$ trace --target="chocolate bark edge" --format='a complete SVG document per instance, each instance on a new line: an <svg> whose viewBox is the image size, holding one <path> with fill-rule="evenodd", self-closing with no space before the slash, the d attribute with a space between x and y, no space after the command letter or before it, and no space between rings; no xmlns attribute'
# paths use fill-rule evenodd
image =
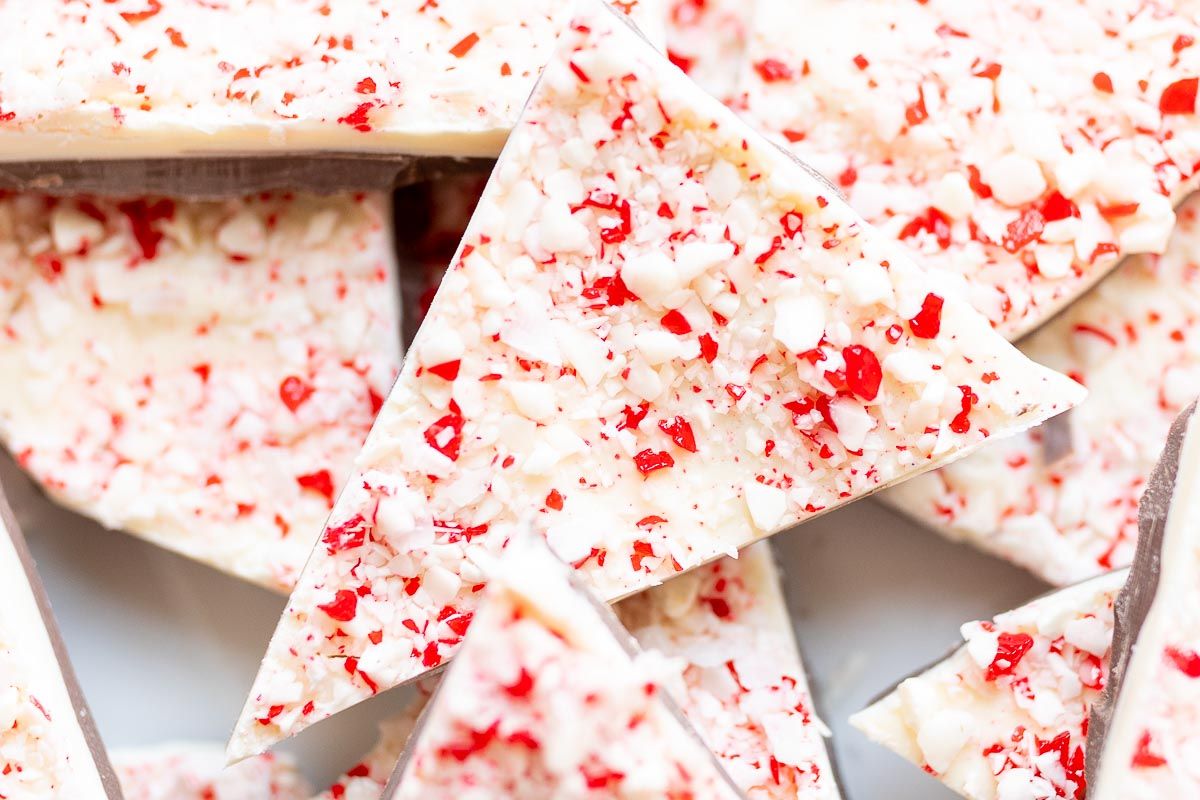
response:
<svg viewBox="0 0 1200 800"><path fill-rule="evenodd" d="M1108 678L1102 697L1093 705L1089 715L1089 731L1086 750L1086 779L1089 786L1095 785L1106 739L1138 637L1155 598L1161 573L1161 555L1171 503L1175 489L1185 436L1191 419L1197 408L1197 403L1193 402L1175 420L1168 435L1162 454L1149 479L1139 504L1138 519L1139 536L1134 558L1127 581L1117 598L1114 610L1115 620Z"/></svg>
<svg viewBox="0 0 1200 800"><path fill-rule="evenodd" d="M73 712L82 732L108 800L124 800L117 777L113 768L78 679L71 664L67 650L33 557L27 545L2 485L0 483L0 525L6 529L38 608L42 623L47 633L64 683L73 706Z"/></svg>
<svg viewBox="0 0 1200 800"><path fill-rule="evenodd" d="M159 194L198 200L247 195L270 190L302 190L325 195L346 191L385 191L454 173L473 170L492 163L489 159L336 152L299 152L264 155L179 157L175 158L41 161L0 163L0 189L40 192L55 195L96 194L117 196Z"/></svg>

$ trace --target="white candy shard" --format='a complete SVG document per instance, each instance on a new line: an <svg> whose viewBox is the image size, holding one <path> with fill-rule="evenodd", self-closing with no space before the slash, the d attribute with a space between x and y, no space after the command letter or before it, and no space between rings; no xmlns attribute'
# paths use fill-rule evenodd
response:
<svg viewBox="0 0 1200 800"><path fill-rule="evenodd" d="M885 502L942 534L969 543L1025 567L1053 584L1066 585L1132 562L1137 536L1137 505L1175 416L1200 393L1200 277L1193 266L1200 247L1200 200L1185 202L1166 253L1158 258L1136 258L1123 263L1112 276L1019 346L1028 357L1076 378L1090 389L1089 399L1065 416L1029 432L990 444L962 461L883 493ZM1060 424L1070 441L1066 453L1058 457L1046 442Z"/></svg>
<svg viewBox="0 0 1200 800"><path fill-rule="evenodd" d="M1157 493L1144 511L1145 556L1140 552L1123 599L1123 680L1106 698L1113 713L1105 730L1088 797L1097 800L1154 800L1200 796L1200 627L1200 432L1194 412L1184 424L1173 486L1155 486L1146 494ZM1134 583L1154 580L1150 604L1143 620L1130 619L1129 593L1148 589Z"/></svg>
<svg viewBox="0 0 1200 800"><path fill-rule="evenodd" d="M0 4L0 161L148 157L317 151L494 156L501 147L569 15L570 4L559 0L518 0L500 5L464 0L335 3L307 0L284 3L244 0L221 3L183 3L154 0L113 0L93 6L57 3ZM619 3L660 42L665 12L661 0L629 0Z"/></svg>
<svg viewBox="0 0 1200 800"><path fill-rule="evenodd" d="M119 778L124 800L303 800L309 796L310 789L298 769L294 758L284 755L264 754L231 767L226 767L221 746L208 743L172 743L146 748L115 750L112 755L114 768Z"/></svg>
<svg viewBox="0 0 1200 800"><path fill-rule="evenodd" d="M277 591L288 591L295 581L400 364L398 295L385 197L266 196L209 203L148 199L127 201L23 195L0 198L0 364L8 390L0 393L0 436L22 465L56 500L88 516Z"/></svg>
<svg viewBox="0 0 1200 800"><path fill-rule="evenodd" d="M946 659L898 685L891 693L851 718L851 723L872 738L920 767L969 800L1044 800L1083 797L1088 708L1098 699L1107 677L1115 598L1128 576L1123 569L1050 594L989 621L968 623L962 629L965 644Z"/></svg>
<svg viewBox="0 0 1200 800"><path fill-rule="evenodd" d="M120 790L71 667L33 563L6 499L0 490L0 797L21 800L120 800Z"/></svg>
<svg viewBox="0 0 1200 800"><path fill-rule="evenodd" d="M554 558L542 544L518 545L494 576L462 651L449 669L410 742L385 796L390 800L455 800L468 797L480 800L533 800L602 794L610 798L687 797L697 800L735 800L741 796L696 733L667 704L660 678L661 660L645 653L631 654L617 637L618 622L604 618L608 611L570 583L570 567Z"/></svg>
<svg viewBox="0 0 1200 800"><path fill-rule="evenodd" d="M670 583L621 602L615 610L642 647L667 657L679 675L664 685L739 787L755 800L830 800L839 796L823 738L828 732L815 713L768 544L760 542L744 551L737 559L725 558ZM384 724L376 747L332 788L314 800L378 800L401 752L424 701Z"/></svg>
<svg viewBox="0 0 1200 800"><path fill-rule="evenodd" d="M1172 209L1195 185L1195 166L1200 159L1200 123L1195 112L1200 58L1200 20L1189 4L1148 4L1139 0L1016 0L994 3L930 0L918 2L817 0L758 0L738 97L748 117L840 186L864 218L899 237L1012 340L1042 324L1106 273L1126 254L1163 251L1174 220Z"/></svg>
<svg viewBox="0 0 1200 800"><path fill-rule="evenodd" d="M668 54L672 61L709 93L723 100L731 100L736 92L741 65L744 59L750 24L756 0L668 0L669 12L666 24L666 44Z"/></svg>
<svg viewBox="0 0 1200 800"><path fill-rule="evenodd" d="M795 523L963 454L990 437L1023 429L1078 402L1082 388L1022 357L961 300L942 297L896 243L864 223L819 180L691 83L621 20L598 3L588 2L545 74L493 175L402 372L280 623L231 744L232 757L248 755L385 688L418 677L453 654L473 611L486 563L501 552L516 522L528 518L605 599L617 599L710 561ZM824 335L807 352L793 353L775 339L777 303L794 296L814 296L822 306ZM569 182L571 219L587 229L587 244L565 252L547 247L544 214L529 213L514 221L513 197L525 208L553 202ZM897 308L856 303L842 292L841 273L865 259L888 270ZM674 260L677 244L732 244L734 256L687 281ZM412 529L382 531L375 521L381 502L398 498L409 509ZM917 382L885 375L880 363L901 352L929 366ZM449 330L464 341L463 357L433 364L420 355ZM434 568L462 576L458 597L442 603L424 585ZM480 302L473 276L490 270L504 285L507 306ZM595 375L570 365L578 338L604 350ZM529 405L509 387L539 381L551 389ZM381 664L381 669L348 673L343 656ZM572 167L559 159L578 150L589 154ZM677 343L673 355L662 345L665 332ZM638 289L623 278L632 263ZM849 420L844 439L835 419Z"/></svg>

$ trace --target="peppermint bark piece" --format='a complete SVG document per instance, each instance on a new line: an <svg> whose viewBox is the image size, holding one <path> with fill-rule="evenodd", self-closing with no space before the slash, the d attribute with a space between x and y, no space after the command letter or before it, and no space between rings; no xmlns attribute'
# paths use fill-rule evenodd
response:
<svg viewBox="0 0 1200 800"><path fill-rule="evenodd" d="M900 683L894 690L850 720L871 739L891 749L970 800L1083 798L1085 789L1084 758L1089 708L1100 696L1108 672L1115 600L1128 574L1122 569L1058 591L988 621L968 623L961 628L965 644L933 667Z"/></svg>
<svg viewBox="0 0 1200 800"><path fill-rule="evenodd" d="M1090 732L1089 749L1098 756L1087 765L1093 785L1088 796L1102 800L1143 800L1192 797L1200 793L1200 766L1195 759L1200 740L1200 625L1200 600L1196 586L1200 565L1200 548L1196 535L1200 481L1200 438L1193 404L1181 415L1172 430L1163 457L1149 481L1140 512L1141 538L1130 578L1118 601L1112 677L1101 703L1097 704L1094 730Z"/></svg>
<svg viewBox="0 0 1200 800"><path fill-rule="evenodd" d="M121 800L121 793L103 745L72 668L43 587L16 520L0 486L0 797L22 800L41 797L47 800Z"/></svg>
<svg viewBox="0 0 1200 800"><path fill-rule="evenodd" d="M641 647L670 659L672 677L664 685L736 784L753 800L823 800L840 796L823 739L829 733L815 713L769 547L761 542L745 550L737 559L725 558L681 578L628 599L615 606L617 614ZM382 725L379 744L318 800L377 800L410 734L423 701L418 701L410 710Z"/></svg>
<svg viewBox="0 0 1200 800"><path fill-rule="evenodd" d="M218 744L202 743L174 743L147 748L116 750L112 755L114 767L119 778L125 800L303 800L309 796L308 786L291 757L272 754L264 754L231 767L225 767L222 748Z"/></svg>
<svg viewBox="0 0 1200 800"><path fill-rule="evenodd" d="M331 197L267 195L219 202L189 202L158 198L121 200L24 195L0 198L0 372L7 377L8 390L0 393L0 436L22 465L55 499L111 528L121 529L276 591L287 591L295 581L400 364L398 293L385 196Z"/></svg>
<svg viewBox="0 0 1200 800"><path fill-rule="evenodd" d="M616 606L616 613L644 649L672 658L682 669L671 689L688 721L695 726L738 786L753 800L834 800L840 796L824 741L829 732L816 714L768 542L760 542L744 550L737 558L722 559L668 583L625 600Z"/></svg>
<svg viewBox="0 0 1200 800"><path fill-rule="evenodd" d="M666 44L669 58L703 88L723 101L733 98L738 86L740 70L745 54L755 2L751 0L670 0L666 29Z"/></svg>
<svg viewBox="0 0 1200 800"><path fill-rule="evenodd" d="M502 550L515 522L532 514L534 525L606 600L634 593L817 514L961 455L990 437L1019 431L1079 401L1081 387L1023 358L963 301L940 296L898 244L866 225L829 187L694 85L616 15L589 1L564 38L499 162L388 401L276 631L230 747L233 757L248 755L380 690L414 678L443 663L459 644L485 579L480 566Z"/></svg>
<svg viewBox="0 0 1200 800"><path fill-rule="evenodd" d="M238 0L224 4L115 0L93 6L44 2L24 8L5 3L0 16L0 161L29 161L263 154L286 152L494 156L501 147L569 15L570 4L557 0L520 0L497 7L468 0L334 3L306 0L283 5L262 0ZM621 6L661 30L663 8L656 0L633 0Z"/></svg>
<svg viewBox="0 0 1200 800"><path fill-rule="evenodd" d="M1200 62L1196 9L1180 4L1149 4L1136 0L962 2L945 0L916 3L764 0L758 4L742 87L749 117L842 187L855 209L913 248L949 287L955 287L1012 340L1043 323L1112 268L1123 254L1162 252L1173 222L1172 208L1194 185L1194 166L1200 158L1200 134L1195 101Z"/></svg>
<svg viewBox="0 0 1200 800"><path fill-rule="evenodd" d="M1027 433L997 442L946 468L918 478L881 495L885 502L949 538L962 540L1027 568L1053 584L1069 584L1132 562L1137 535L1137 505L1175 416L1200 393L1200 358L1194 345L1200 335L1200 280L1193 266L1200 247L1200 200L1190 200L1179 209L1179 223L1164 254L1158 258L1141 257L1124 262L1111 277L1019 346L1028 357L1078 379L1092 391L1088 399L1069 413ZM1050 445L1055 436L1065 436L1069 443L1065 453L1056 454Z"/></svg>
<svg viewBox="0 0 1200 800"><path fill-rule="evenodd" d="M457 798L524 800L566 797L638 798L647 796L731 800L742 797L697 735L670 704L660 680L661 662L635 648L610 612L572 580L570 567L557 559L539 542L521 542L495 573L463 650L447 673L413 735L384 795L389 800L435 800Z"/></svg>

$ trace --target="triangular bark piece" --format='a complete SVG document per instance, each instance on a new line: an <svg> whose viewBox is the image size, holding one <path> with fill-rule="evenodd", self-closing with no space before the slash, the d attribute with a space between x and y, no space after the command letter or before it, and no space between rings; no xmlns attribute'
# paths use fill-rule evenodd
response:
<svg viewBox="0 0 1200 800"><path fill-rule="evenodd" d="M58 798L74 800L122 800L118 783L69 660L46 595L12 510L0 487L0 713L0 798Z"/></svg>
<svg viewBox="0 0 1200 800"><path fill-rule="evenodd" d="M1083 798L1085 787L1085 744L1087 740L1089 707L1100 697L1108 673L1115 601L1128 573L1124 569L1051 593L988 621L968 623L961 628L965 644L942 661L903 682L871 706L852 717L850 722L873 740L901 755L958 793L972 800L1006 800L1010 798Z"/></svg>
<svg viewBox="0 0 1200 800"><path fill-rule="evenodd" d="M1112 675L1102 701L1096 705L1088 747L1097 755L1087 766L1092 783L1088 797L1100 800L1146 800L1193 797L1200 793L1200 773L1195 755L1200 744L1200 589L1200 438L1194 404L1181 415L1172 430L1161 460L1149 481L1140 512L1141 537L1128 583L1118 599Z"/></svg>
<svg viewBox="0 0 1200 800"><path fill-rule="evenodd" d="M19 389L0 394L0 440L53 498L77 512L281 593L293 586L399 367L400 345L397 270L391 244L389 203L384 195L325 197L275 194L206 203L153 197L127 200L31 195L0 197L3 260L0 272L0 374Z"/></svg>
<svg viewBox="0 0 1200 800"><path fill-rule="evenodd" d="M485 579L479 565L502 550L515 522L532 514L534 527L609 601L636 592L825 511L960 456L987 439L1025 429L1079 401L1081 387L1023 358L963 301L941 297L897 243L865 224L828 186L691 83L621 18L596 2L586 2L563 39L497 166L390 396L280 623L231 744L231 755L242 757L360 700L443 664L457 646Z"/></svg>
<svg viewBox="0 0 1200 800"><path fill-rule="evenodd" d="M178 742L143 748L113 750L112 760L126 800L304 800L310 796L310 790L293 757L279 754L264 754L230 767L226 766L222 748L217 742Z"/></svg>
<svg viewBox="0 0 1200 800"><path fill-rule="evenodd" d="M1116 265L1122 255L1163 251L1173 223L1172 209L1193 187L1200 154L1200 119L1196 114L1200 27L1194 11L1177 4L1146 4L1139 0L973 4L954 0L840 2L836 0L758 0L742 93L748 117L842 187L855 209L917 251L947 287L960 292L1013 340L1046 321Z"/></svg>
<svg viewBox="0 0 1200 800"><path fill-rule="evenodd" d="M1195 270L1196 253L1200 251L1200 197L1180 207L1178 224L1163 256L1130 258L1095 289L1018 346L1030 358L1072 376L1088 387L1091 394L1080 406L1028 432L993 443L953 465L910 481L881 495L883 501L950 539L962 540L1023 567L1054 584L1067 585L1131 563L1138 536L1138 503L1176 416L1200 393L1200 355L1194 344L1200 336L1200 279Z"/></svg>
<svg viewBox="0 0 1200 800"><path fill-rule="evenodd" d="M833 768L823 738L829 734L815 712L769 546L762 542L745 550L737 559L727 558L617 604L615 611L642 648L670 658L672 678L664 685L737 785L752 796L772 800L831 800L839 796ZM377 800L403 749L424 701L419 698L411 709L383 724L377 746L317 800Z"/></svg>
<svg viewBox="0 0 1200 800"><path fill-rule="evenodd" d="M557 560L541 543L518 544L493 579L461 653L447 673L418 724L383 796L389 800L449 800L467 797L525 800L593 795L614 798L651 796L727 800L743 797L698 736L671 705L659 677L665 665L636 649L609 610L571 580L571 567Z"/></svg>

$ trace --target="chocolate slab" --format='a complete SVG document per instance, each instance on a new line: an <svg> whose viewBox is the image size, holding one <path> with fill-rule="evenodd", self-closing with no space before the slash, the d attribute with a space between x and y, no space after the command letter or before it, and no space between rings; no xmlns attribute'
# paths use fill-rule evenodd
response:
<svg viewBox="0 0 1200 800"><path fill-rule="evenodd" d="M70 663L67 651L35 564L2 486L0 484L0 525L9 537L23 569L39 610L43 624L53 648L60 672L71 700L77 720L89 749L106 794L109 800L124 800L116 774L113 769L76 675Z"/></svg>
<svg viewBox="0 0 1200 800"><path fill-rule="evenodd" d="M1089 785L1095 785L1105 742L1139 635L1156 596L1161 572L1161 555L1170 508L1175 489L1184 439L1190 419L1198 408L1195 401L1181 413L1172 426L1161 457L1148 481L1139 506L1139 539L1129 577L1115 604L1115 624L1108 681L1100 701L1091 708L1087 746L1086 776Z"/></svg>
<svg viewBox="0 0 1200 800"><path fill-rule="evenodd" d="M42 192L57 195L83 194L124 195L162 194L191 199L210 199L280 189L295 189L327 194L344 191L385 191L456 172L488 167L490 159L429 158L408 155L306 152L265 156L198 156L190 158L131 159L17 162L0 164L0 189Z"/></svg>

